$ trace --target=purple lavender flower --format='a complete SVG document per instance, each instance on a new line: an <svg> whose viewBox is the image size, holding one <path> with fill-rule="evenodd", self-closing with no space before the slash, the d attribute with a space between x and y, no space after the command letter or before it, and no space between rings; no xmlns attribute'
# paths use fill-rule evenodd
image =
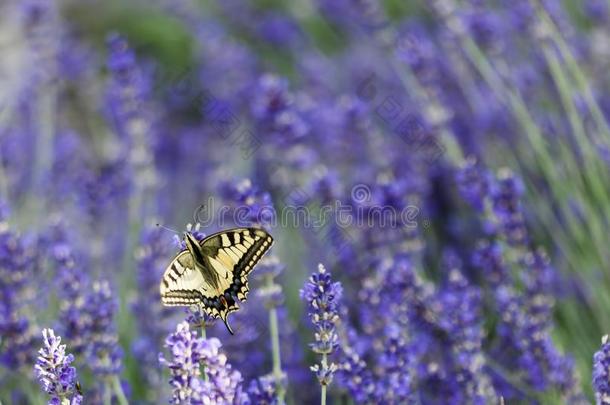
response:
<svg viewBox="0 0 610 405"><path fill-rule="evenodd" d="M595 391L596 403L598 405L606 405L610 404L610 345L608 335L602 337L602 344L600 349L593 355L593 371L592 375L593 387Z"/></svg>
<svg viewBox="0 0 610 405"><path fill-rule="evenodd" d="M366 278L359 292L360 304L359 313L362 332L358 334L352 332L350 341L353 349L342 348L340 353L349 356L342 363L339 381L345 383L345 361L360 369L366 361L373 372L360 373L364 386L355 390L356 398L369 396L371 401L395 403L410 403L413 399L413 392L416 382L415 366L417 355L411 340L411 332L415 333L415 323L408 312L416 307L414 294L419 286L412 264L406 255L399 255L392 261L381 261L375 264L376 274Z"/></svg>
<svg viewBox="0 0 610 405"><path fill-rule="evenodd" d="M148 93L148 85L147 80L138 67L135 55L124 38L117 34L111 34L107 40L109 52L107 65L112 77L108 89L108 102L115 124L120 135L126 138L127 145L134 145L139 140L132 137L142 137L150 128L150 123L142 110Z"/></svg>
<svg viewBox="0 0 610 405"><path fill-rule="evenodd" d="M39 0L27 0L20 4L22 13L23 25L25 29L29 44L32 49L32 62L34 69L32 69L34 83L39 84L47 84L56 78L59 47L60 30L58 6L55 1ZM41 66L47 67L43 70Z"/></svg>
<svg viewBox="0 0 610 405"><path fill-rule="evenodd" d="M88 365L95 374L102 377L118 376L122 368L122 359L123 353L121 348L118 343L118 336L116 330L114 317L118 308L118 304L112 294L111 286L106 280L92 282L90 294L86 298L83 316L87 317L89 321L86 332L87 340L86 356Z"/></svg>
<svg viewBox="0 0 610 405"><path fill-rule="evenodd" d="M528 244L528 236L521 204L521 197L524 191L523 186L519 178L511 171L507 169L499 171L497 181L492 184L492 192L493 210L501 225L503 234L506 238L509 244L517 246L523 246Z"/></svg>
<svg viewBox="0 0 610 405"><path fill-rule="evenodd" d="M259 190L249 179L241 179L243 180L226 182L220 185L220 196L233 208L232 217L238 226L261 226L267 229L271 226L274 220L275 216L270 194L264 191Z"/></svg>
<svg viewBox="0 0 610 405"><path fill-rule="evenodd" d="M251 105L251 110L255 123L255 127L258 133L266 135L261 149L257 155L257 162L265 175L265 180L269 182L272 187L278 187L287 190L295 185L294 181L299 172L312 168L317 160L317 152L308 146L307 142L311 131L311 127L305 113L297 101L296 95L289 91L287 80L275 75L265 74L259 79ZM274 172L273 176L267 175ZM277 153L281 150L282 154Z"/></svg>
<svg viewBox="0 0 610 405"><path fill-rule="evenodd" d="M258 25L257 30L261 38L276 46L285 46L283 47L295 46L301 37L301 33L298 26L297 22L292 19L288 16L277 13L266 13L262 18Z"/></svg>
<svg viewBox="0 0 610 405"><path fill-rule="evenodd" d="M254 116L262 122L271 125L275 115L282 111L286 110L293 102L293 96L289 93L287 80L281 78L270 74L268 74L261 77L259 81L259 88L257 92L257 98L252 103L252 112Z"/></svg>
<svg viewBox="0 0 610 405"><path fill-rule="evenodd" d="M136 254L137 268L136 280L138 287L138 295L132 305L132 310L136 318L139 334L133 344L134 355L138 358L142 372L152 386L158 383L160 373L157 354L160 350L168 328L167 322L171 311L163 307L159 299L159 282L167 265L167 261L171 251L171 245L164 231L158 227L144 231L142 238L142 243ZM156 322L150 322L152 318Z"/></svg>
<svg viewBox="0 0 610 405"><path fill-rule="evenodd" d="M400 34L397 46L397 55L398 59L405 63L417 76L422 83L429 83L440 77L442 66L438 58L438 49L431 39L432 35L421 25L411 25Z"/></svg>
<svg viewBox="0 0 610 405"><path fill-rule="evenodd" d="M196 337L196 332L189 330L188 323L183 322L177 326L176 332L167 337L165 345L170 351L172 357L171 361L165 360L164 356L160 356L161 363L166 365L170 370L171 375L170 384L173 389L172 403L178 404L183 403L189 403L195 400L200 400L202 395L203 383L200 365L201 360L203 356L203 340Z"/></svg>
<svg viewBox="0 0 610 405"><path fill-rule="evenodd" d="M482 271L486 280L492 288L496 288L502 285L506 285L510 281L509 270L504 259L502 246L498 243L494 241L480 241L477 246L473 255L472 260L474 266Z"/></svg>
<svg viewBox="0 0 610 405"><path fill-rule="evenodd" d="M277 397L275 379L274 375L266 375L251 381L248 390L248 394L250 402L253 405L257 404L264 405L280 405L279 401Z"/></svg>
<svg viewBox="0 0 610 405"><path fill-rule="evenodd" d="M284 296L281 285L277 284L274 282L261 286L256 292L256 296L260 298L266 308L277 308L284 304ZM272 255L258 265L258 276L264 279L268 279L273 280L282 273L285 267L279 260L277 257Z"/></svg>
<svg viewBox="0 0 610 405"><path fill-rule="evenodd" d="M313 273L304 287L300 292L301 299L306 302L308 309L308 314L315 329L315 341L310 346L314 352L323 356L321 364L313 366L312 369L316 374L320 383L323 387L330 384L334 374L337 369L337 365L333 363L328 364L327 357L338 347L339 341L337 330L337 326L340 320L339 313L341 302L342 290L341 283L337 282L332 282L330 273L328 273L322 264L318 264L318 273Z"/></svg>
<svg viewBox="0 0 610 405"><path fill-rule="evenodd" d="M380 402L397 403L409 403L413 401L413 389L415 376L413 372L415 358L412 344L406 339L404 331L389 327L389 335L384 341L384 345L379 357L377 366L380 370L376 386L375 396Z"/></svg>
<svg viewBox="0 0 610 405"><path fill-rule="evenodd" d="M385 27L387 24L385 13L382 5L368 0L356 1L343 0L337 1L317 0L316 5L324 15L332 21L342 25L346 29L358 32L363 29L373 31Z"/></svg>
<svg viewBox="0 0 610 405"><path fill-rule="evenodd" d="M485 199L488 194L490 185L488 175L479 166L474 158L469 158L461 169L457 171L456 179L459 191L463 199L473 206L478 211L483 211L485 204Z"/></svg>
<svg viewBox="0 0 610 405"><path fill-rule="evenodd" d="M84 182L90 174L90 169L88 165L93 159L86 146L82 140L80 135L72 131L63 131L55 136L53 150L54 158L49 177L51 179L45 187L49 189L50 198L58 205L65 204L78 195L79 188L84 186Z"/></svg>
<svg viewBox="0 0 610 405"><path fill-rule="evenodd" d="M491 351L505 367L520 370L524 374L524 378L530 386L539 391L543 391L553 388L558 390L564 399L570 403L582 403L583 395L579 387L578 380L575 376L573 362L568 356L561 354L554 344L550 336L549 301L550 297L546 297L540 290L534 289L522 295L509 286L500 286L495 293L498 309L502 316L501 321L498 326L498 343ZM495 386L502 386L502 376L494 375L494 382ZM501 393L506 397L510 397L515 394L509 385L507 391Z"/></svg>
<svg viewBox="0 0 610 405"><path fill-rule="evenodd" d="M127 41L119 35L111 35L108 39L109 55L107 64L111 74L111 78L108 88L108 104L117 131L123 138L123 145L122 152L127 154L124 158L133 177L130 179L133 185L136 198L131 202L139 204L134 209L141 215L149 194L156 185L157 180L152 149L157 143L156 131L158 127L156 120L157 115L152 113L148 100L150 96L150 80L141 70L136 62L135 55L128 45Z"/></svg>
<svg viewBox="0 0 610 405"><path fill-rule="evenodd" d="M62 292L60 296L58 321L61 334L70 341L74 353L78 355L83 353L86 347L89 327L91 321L88 316L82 316L85 309L86 299L85 292L89 286L89 280L86 273L82 271L86 259L77 255L73 248L73 244L68 239L67 231L62 223L57 223L51 229L48 236L50 240L48 250L51 261L55 266L55 272L58 288Z"/></svg>
<svg viewBox="0 0 610 405"><path fill-rule="evenodd" d="M352 348L345 346L340 346L340 361L337 374L338 385L347 390L352 398L358 403L366 403L373 402L376 395L377 386L372 374L371 369L361 356Z"/></svg>
<svg viewBox="0 0 610 405"><path fill-rule="evenodd" d="M215 325L217 319L211 316L206 312L202 310L200 306L192 306L184 309L186 314L185 320L189 325L195 328L206 328Z"/></svg>
<svg viewBox="0 0 610 405"><path fill-rule="evenodd" d="M227 359L226 355L219 350L223 346L217 338L212 338L204 341L204 349L202 357L202 363L204 367L210 382L204 382L206 394L210 398L212 403L230 403L234 401L238 403L242 401L245 395L242 391L242 378L239 371L233 370Z"/></svg>
<svg viewBox="0 0 610 405"><path fill-rule="evenodd" d="M5 216L8 210L0 201L0 258L0 293L3 297L0 301L0 337L2 344L0 351L0 363L12 369L16 369L32 363L34 338L31 319L24 314L23 310L26 304L31 302L27 295L28 283L29 278L33 276L35 258L31 249L21 237L10 229Z"/></svg>
<svg viewBox="0 0 610 405"><path fill-rule="evenodd" d="M587 0L582 3L582 7L585 14L595 23L602 25L608 21L609 12L608 11L609 7L607 3L599 0Z"/></svg>
<svg viewBox="0 0 610 405"><path fill-rule="evenodd" d="M441 323L447 332L452 352L457 391L453 395L455 403L464 403L483 404L496 398L494 390L488 377L484 372L485 364L483 349L483 333L481 315L481 295L478 289L471 286L461 273L458 267L450 267L447 284L441 295L440 302L443 307Z"/></svg>
<svg viewBox="0 0 610 405"><path fill-rule="evenodd" d="M231 109L238 111L248 108L248 104L251 96L252 88L256 86L256 78L259 68L257 59L250 49L230 36L223 28L213 24L201 24L201 21L197 21L198 25L196 36L198 50L203 66L198 73L201 82L206 84L206 88L222 101L231 105ZM242 3L240 9L245 8ZM250 21L247 26L251 26Z"/></svg>
<svg viewBox="0 0 610 405"><path fill-rule="evenodd" d="M497 311L502 315L497 326L498 342L490 352L497 353L499 362L507 369L518 369L522 371L528 384L538 390L557 389L565 400L580 403L583 399L573 369L572 360L558 351L551 339L552 314L556 276L547 258L543 251L529 252L529 242L521 204L522 185L513 173L503 169L498 175L498 179L491 184L491 201L495 218L499 223L499 228L491 232L492 236L502 238L509 242L506 246L493 239L480 242L473 256L473 264L484 272L486 280L493 289ZM495 388L505 397L519 396L510 385L505 382L502 376L492 372ZM511 266L523 269L521 273L510 273ZM486 220L488 213L481 212L481 216ZM522 292L516 285L516 280L523 288Z"/></svg>
<svg viewBox="0 0 610 405"><path fill-rule="evenodd" d="M22 198L28 187L31 180L31 174L28 170L33 164L30 148L27 146L33 142L33 130L28 126L16 124L12 126L7 126L1 129L0 144L0 153L4 176L4 183L3 188L4 198L8 201L13 201L19 198ZM24 112L20 117L21 120L28 120L29 116Z"/></svg>
<svg viewBox="0 0 610 405"><path fill-rule="evenodd" d="M167 337L165 345L170 351L172 359L168 361L160 355L160 362L169 368L171 373L170 384L173 388L172 399L171 403L179 404L186 403L200 404L215 403L240 403L245 400L245 395L241 390L241 376L238 371L232 370L231 366L227 361L226 355L220 352L221 344L217 338L206 339L198 338L195 331L190 331L188 323L183 322L177 325L176 332L172 333Z"/></svg>
<svg viewBox="0 0 610 405"><path fill-rule="evenodd" d="M552 287L554 271L544 251L539 250L535 252L527 254L523 260L526 271L523 274L523 283L525 287L524 302L524 307L527 312L525 321L520 331L523 335L520 342L523 352L521 363L524 370L529 370L528 377L535 388L544 389L549 385L557 387L565 398L574 402L582 401L583 396L576 378L572 359L559 351L551 339L552 321L552 312L555 300Z"/></svg>
<svg viewBox="0 0 610 405"><path fill-rule="evenodd" d="M121 158L104 161L99 166L87 171L83 174L82 186L77 189L81 205L87 215L87 219L92 222L97 221L101 218L106 218L111 214L118 214L108 206L110 201L121 204L129 194L131 190L130 180L128 176L127 163L125 159Z"/></svg>
<svg viewBox="0 0 610 405"><path fill-rule="evenodd" d="M66 345L61 345L61 337L55 335L53 329L43 329L43 342L44 346L39 350L39 355L35 367L35 371L41 385L46 393L50 395L49 405L61 404L74 405L82 404L82 395L78 392L76 370L71 364L75 360L72 354L66 354Z"/></svg>
<svg viewBox="0 0 610 405"><path fill-rule="evenodd" d="M501 13L493 12L480 1L475 0L470 2L473 6L468 10L462 13L462 18L467 29L470 35L477 44L483 48L487 49L500 47L502 38L505 34L506 28L504 25L506 22Z"/></svg>

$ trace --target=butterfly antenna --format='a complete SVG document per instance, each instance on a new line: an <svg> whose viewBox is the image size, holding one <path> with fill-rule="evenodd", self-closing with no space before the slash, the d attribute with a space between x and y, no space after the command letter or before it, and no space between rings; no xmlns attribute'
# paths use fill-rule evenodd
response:
<svg viewBox="0 0 610 405"><path fill-rule="evenodd" d="M179 232L173 229L162 225L158 223L157 222L156 226L161 228L172 232L178 235L180 234Z"/></svg>

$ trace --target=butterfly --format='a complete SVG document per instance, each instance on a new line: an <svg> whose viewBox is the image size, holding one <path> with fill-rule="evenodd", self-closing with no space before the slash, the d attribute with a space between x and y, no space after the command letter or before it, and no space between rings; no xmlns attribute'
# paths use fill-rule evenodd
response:
<svg viewBox="0 0 610 405"><path fill-rule="evenodd" d="M249 290L248 275L273 243L273 238L264 230L257 228L235 228L212 234L199 242L191 232L185 232L184 237L186 249L177 254L165 271L160 284L160 293L163 304L167 306L185 306L200 305L209 316L222 319L230 333L234 334L227 320L227 315L239 309L237 301L245 301Z"/></svg>

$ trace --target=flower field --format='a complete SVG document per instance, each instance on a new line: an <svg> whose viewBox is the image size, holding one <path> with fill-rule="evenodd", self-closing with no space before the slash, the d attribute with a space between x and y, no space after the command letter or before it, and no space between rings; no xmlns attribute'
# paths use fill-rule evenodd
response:
<svg viewBox="0 0 610 405"><path fill-rule="evenodd" d="M239 1L155 0L1 0L0 5L0 404L239 404L416 404L610 404L610 149L610 2L605 0L433 1L367 0Z"/></svg>

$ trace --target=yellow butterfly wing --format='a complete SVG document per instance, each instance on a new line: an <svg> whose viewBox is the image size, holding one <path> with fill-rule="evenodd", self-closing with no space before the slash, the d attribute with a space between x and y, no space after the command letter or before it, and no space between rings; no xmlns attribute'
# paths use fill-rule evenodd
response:
<svg viewBox="0 0 610 405"><path fill-rule="evenodd" d="M229 313L236 311L239 307L236 300L245 301L249 290L248 281L248 276L255 266L272 245L273 239L266 231L256 228L237 228L216 233L207 237L200 242L201 253L206 262L205 269L197 268L191 254L187 251L180 252L166 270L160 286L160 291L163 303L170 306L179 306L200 305L210 316L221 317L231 332L226 320ZM214 286L206 280L204 272L212 272L214 277Z"/></svg>

